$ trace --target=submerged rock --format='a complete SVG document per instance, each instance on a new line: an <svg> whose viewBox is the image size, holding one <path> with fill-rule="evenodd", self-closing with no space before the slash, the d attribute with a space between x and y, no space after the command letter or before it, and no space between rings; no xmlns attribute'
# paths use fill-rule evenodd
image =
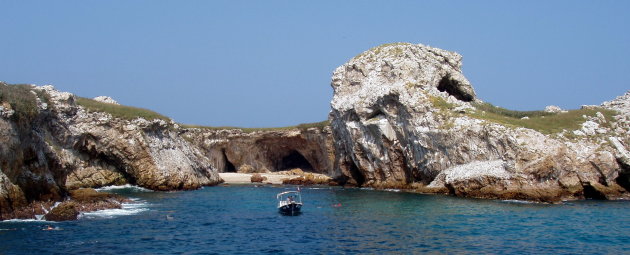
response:
<svg viewBox="0 0 630 255"><path fill-rule="evenodd" d="M71 200L65 201L57 205L52 207L52 209L44 215L44 219L52 221L61 221L76 220L81 212L89 212L108 209L118 209L122 208L122 202L129 202L129 200L119 195L102 192L97 192L96 190L89 188L82 189L74 190L70 191L70 196Z"/></svg>
<svg viewBox="0 0 630 255"><path fill-rule="evenodd" d="M76 220L80 212L77 203L73 201L66 201L55 207L48 213L45 215L45 219L51 221L63 221Z"/></svg>

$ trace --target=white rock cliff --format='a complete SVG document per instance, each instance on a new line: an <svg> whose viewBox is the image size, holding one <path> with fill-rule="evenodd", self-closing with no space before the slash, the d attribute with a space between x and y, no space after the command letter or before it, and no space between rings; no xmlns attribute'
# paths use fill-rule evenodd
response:
<svg viewBox="0 0 630 255"><path fill-rule="evenodd" d="M489 198L522 199L553 202L565 199L626 197L627 192L621 185L627 177L618 161L622 158L620 151L628 147L628 119L617 114L615 124L607 124L601 112L586 118L581 130L583 137L567 138L570 132L543 133L533 129L491 120L485 111L476 108L485 104L477 98L471 85L461 72L461 56L456 53L421 45L400 43L380 46L365 52L335 70L332 80L334 92L330 117L336 153L335 169L338 178L359 186L412 188L424 192L450 193L456 195ZM627 99L620 99L602 106L621 112L628 112ZM527 118L514 118L516 123L535 121ZM610 146L609 139L617 141L618 146ZM545 114L570 114L561 111ZM623 133L624 139L614 138ZM536 121L545 121L542 115Z"/></svg>

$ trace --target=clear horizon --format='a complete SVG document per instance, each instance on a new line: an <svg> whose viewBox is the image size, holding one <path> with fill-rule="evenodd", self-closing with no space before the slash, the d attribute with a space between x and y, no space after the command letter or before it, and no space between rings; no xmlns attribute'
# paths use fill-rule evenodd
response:
<svg viewBox="0 0 630 255"><path fill-rule="evenodd" d="M499 106L516 110L536 110L552 104L572 110L584 104L596 104L613 99L630 89L630 34L630 5L629 1L470 1L328 1L306 2L284 1L124 1L103 2L99 1L2 1L0 5L0 30L4 39L0 41L0 81L11 83L52 84L59 90L86 97L110 96L122 104L150 109L182 123L212 126L277 127L326 120L333 89L329 85L333 70L364 51L384 43L399 42L419 43L457 52L463 56L463 72L473 85L479 98Z"/></svg>

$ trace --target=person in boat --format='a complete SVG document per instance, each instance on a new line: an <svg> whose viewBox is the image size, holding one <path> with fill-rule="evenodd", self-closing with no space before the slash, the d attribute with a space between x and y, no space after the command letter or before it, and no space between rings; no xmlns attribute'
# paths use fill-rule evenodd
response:
<svg viewBox="0 0 630 255"><path fill-rule="evenodd" d="M293 201L293 200L292 196L288 196L287 199L288 203L294 202Z"/></svg>

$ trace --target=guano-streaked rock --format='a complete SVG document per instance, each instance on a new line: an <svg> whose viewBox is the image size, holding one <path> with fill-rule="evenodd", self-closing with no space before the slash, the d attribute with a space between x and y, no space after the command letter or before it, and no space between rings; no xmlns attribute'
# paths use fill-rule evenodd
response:
<svg viewBox="0 0 630 255"><path fill-rule="evenodd" d="M620 149L626 149L629 141L626 134L616 147L607 142L608 137L627 133L629 121L620 113L615 123L604 123L596 116L584 120L581 131L584 138L566 138L563 134L544 134L532 129L510 126L474 117L475 105L483 103L477 97L471 85L461 72L461 58L459 54L422 45L400 43L379 46L361 54L335 70L332 80L333 93L331 123L336 155L335 167L337 178L350 184L362 186L411 188L426 192L440 192L463 196L508 199L519 199L554 202L566 199L595 198L613 199L627 197L627 187L622 180L628 176L624 171ZM624 112L626 98L606 103L602 107Z"/></svg>

